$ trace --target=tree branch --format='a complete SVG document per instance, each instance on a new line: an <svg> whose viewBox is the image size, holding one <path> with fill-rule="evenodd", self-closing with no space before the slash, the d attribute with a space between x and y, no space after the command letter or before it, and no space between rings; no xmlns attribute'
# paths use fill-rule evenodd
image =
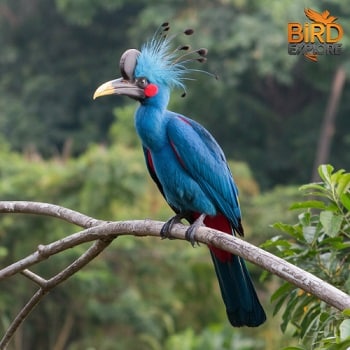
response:
<svg viewBox="0 0 350 350"><path fill-rule="evenodd" d="M41 202L21 201L0 201L0 213L16 213L29 214L42 215L54 217L85 228L99 225L107 221L98 220L78 212L61 206L48 203Z"/></svg>
<svg viewBox="0 0 350 350"><path fill-rule="evenodd" d="M46 280L28 270L25 270L21 273L33 281L41 286L39 289L22 309L15 318L7 330L0 342L0 349L5 349L12 336L30 313L39 303L48 292L80 270L92 260L101 252L113 241L114 237L112 236L105 239L99 239L83 254L71 264L63 270L48 280Z"/></svg>
<svg viewBox="0 0 350 350"><path fill-rule="evenodd" d="M40 286L38 290L15 318L0 343L0 349L5 349L9 341L20 325L33 309L48 292L77 272L92 260L101 252L117 237L121 235L148 236L160 236L160 231L164 223L159 221L143 220L138 220L118 222L110 222L98 220L66 208L46 203L30 202L0 202L0 213L22 213L44 215L55 217L87 229L83 230L46 245L39 245L35 252L12 264L0 270L0 281L15 274L20 273ZM240 256L302 289L312 294L341 311L350 307L350 296L326 282L274 255L238 238L207 227L202 227L197 230L195 237L198 242L209 244ZM30 271L29 267L65 250L87 242L94 242L86 252L63 270L48 280L46 280ZM188 225L176 224L171 231L173 237L184 240Z"/></svg>

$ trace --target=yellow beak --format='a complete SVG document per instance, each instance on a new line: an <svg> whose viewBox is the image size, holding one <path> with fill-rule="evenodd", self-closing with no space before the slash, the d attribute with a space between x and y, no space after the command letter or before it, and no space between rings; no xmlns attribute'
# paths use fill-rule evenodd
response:
<svg viewBox="0 0 350 350"><path fill-rule="evenodd" d="M95 99L102 96L114 94L119 95L124 95L133 98L137 100L141 100L145 98L144 90L139 87L133 83L123 78L117 78L119 79L112 80L104 83L97 88L92 98Z"/></svg>

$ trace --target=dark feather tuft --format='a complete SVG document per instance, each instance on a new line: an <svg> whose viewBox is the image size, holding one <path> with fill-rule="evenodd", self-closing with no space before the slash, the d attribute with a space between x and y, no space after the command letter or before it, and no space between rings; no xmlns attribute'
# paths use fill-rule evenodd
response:
<svg viewBox="0 0 350 350"><path fill-rule="evenodd" d="M194 32L194 30L192 29L186 29L184 32L185 35L192 35Z"/></svg>
<svg viewBox="0 0 350 350"><path fill-rule="evenodd" d="M206 56L208 52L209 51L205 48L201 48L196 51L200 56Z"/></svg>
<svg viewBox="0 0 350 350"><path fill-rule="evenodd" d="M137 64L135 68L135 77L145 76L151 82L159 84L163 84L169 87L179 87L185 90L184 80L191 79L186 76L193 72L198 72L213 75L205 71L189 68L187 64L194 62L198 62L202 63L206 61L207 49L203 48L192 51L190 45L182 45L172 50L171 46L174 40L180 33L168 36L168 31L170 28L169 22L164 22L158 29L152 39L143 46L140 54L137 58ZM193 35L194 29L187 29L182 32L186 35Z"/></svg>

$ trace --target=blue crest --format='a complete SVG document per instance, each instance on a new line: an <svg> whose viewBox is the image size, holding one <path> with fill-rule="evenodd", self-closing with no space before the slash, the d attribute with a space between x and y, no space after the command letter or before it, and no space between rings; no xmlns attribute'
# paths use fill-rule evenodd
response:
<svg viewBox="0 0 350 350"><path fill-rule="evenodd" d="M189 73L200 70L188 68L186 64L195 61L204 62L206 59L207 50L203 48L193 51L183 53L191 48L188 45L180 46L174 49L172 47L173 39L178 35L175 35L168 37L167 32L170 29L168 23L164 23L157 31L151 40L142 46L140 54L137 59L137 63L134 74L136 78L141 77L146 77L149 81L149 82L169 87L170 88L177 87L185 89L184 80L190 80L187 76ZM192 28L182 32L186 35L191 35L193 32Z"/></svg>

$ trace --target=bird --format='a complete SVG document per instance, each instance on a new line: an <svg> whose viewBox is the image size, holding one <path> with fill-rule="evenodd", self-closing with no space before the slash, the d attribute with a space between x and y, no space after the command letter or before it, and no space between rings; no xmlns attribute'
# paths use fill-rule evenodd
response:
<svg viewBox="0 0 350 350"><path fill-rule="evenodd" d="M194 50L188 45L174 47L175 38L180 34L193 35L194 29L188 29L176 34L169 35L170 24L166 21L156 31L152 38L139 49L128 49L121 56L119 66L122 77L102 83L96 90L93 98L114 94L126 96L140 102L134 118L136 131L141 141L146 164L151 177L169 205L176 214L163 225L160 236L171 238L172 226L185 218L190 224L185 236L194 246L196 229L203 225L216 229L231 235L244 235L237 188L221 147L207 129L193 119L167 109L171 91L180 87L186 95L185 81L193 73L199 72L212 73L188 67L194 62L205 62L208 50L204 48ZM209 245L209 249L217 276L228 319L233 327L257 327L266 321L266 315L255 290L244 260L238 256Z"/></svg>

